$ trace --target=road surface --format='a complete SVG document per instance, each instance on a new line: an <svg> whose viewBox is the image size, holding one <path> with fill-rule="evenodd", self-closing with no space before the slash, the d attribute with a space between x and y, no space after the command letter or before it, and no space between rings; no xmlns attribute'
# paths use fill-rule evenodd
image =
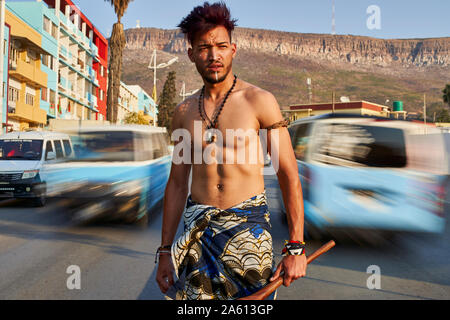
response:
<svg viewBox="0 0 450 320"><path fill-rule="evenodd" d="M160 232L162 217L160 208L152 213L148 228L144 229L135 226L115 224L98 224L86 226L77 226L72 224L62 205L56 201L50 201L44 208L34 208L23 201L8 200L0 202L0 299L129 299L160 300L164 299L155 282L155 251L160 243ZM364 244L359 241L347 241L340 243L328 253L317 259L307 270L307 277L297 281L288 288L283 287L278 290L278 299L450 299L450 251L447 246L450 241L450 232L447 227L443 235L405 235L377 246ZM271 214L276 261L280 261L280 254L287 231L277 198L279 191L277 177L269 176L265 179ZM80 268L80 289L69 289L74 282L72 265ZM308 252L318 247L324 242L308 241ZM380 272L379 283L373 276L370 266L376 266ZM372 285L375 289L367 288Z"/></svg>

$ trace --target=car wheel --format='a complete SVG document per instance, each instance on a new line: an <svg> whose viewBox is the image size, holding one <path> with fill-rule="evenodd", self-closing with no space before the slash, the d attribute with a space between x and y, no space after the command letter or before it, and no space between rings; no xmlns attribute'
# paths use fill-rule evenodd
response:
<svg viewBox="0 0 450 320"><path fill-rule="evenodd" d="M35 191L39 196L35 198L33 198L32 202L35 207L41 207L45 206L46 202L46 184L44 183L42 184L41 184L36 187Z"/></svg>
<svg viewBox="0 0 450 320"><path fill-rule="evenodd" d="M33 197L32 202L35 207L41 207L45 206L46 200L45 196L40 196L42 197L34 198Z"/></svg>

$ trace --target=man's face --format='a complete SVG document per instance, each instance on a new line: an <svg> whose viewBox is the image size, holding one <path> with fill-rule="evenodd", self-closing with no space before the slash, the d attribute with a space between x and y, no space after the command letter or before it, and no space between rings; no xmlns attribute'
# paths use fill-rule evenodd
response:
<svg viewBox="0 0 450 320"><path fill-rule="evenodd" d="M203 34L198 34L195 38L192 44L192 48L188 49L188 54L191 61L195 63L197 70L205 81L213 84L222 82L230 72L232 68L232 61L236 53L236 45L231 43L230 37L226 28L222 26L219 26Z"/></svg>

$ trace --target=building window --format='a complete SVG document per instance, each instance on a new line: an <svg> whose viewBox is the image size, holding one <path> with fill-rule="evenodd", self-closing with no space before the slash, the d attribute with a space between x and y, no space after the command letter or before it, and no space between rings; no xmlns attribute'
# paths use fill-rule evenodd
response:
<svg viewBox="0 0 450 320"><path fill-rule="evenodd" d="M58 28L56 24L52 23L51 25L52 25L51 35L56 39L57 39L57 36Z"/></svg>
<svg viewBox="0 0 450 320"><path fill-rule="evenodd" d="M45 54L42 54L41 57L41 61L44 66L49 67L49 56Z"/></svg>
<svg viewBox="0 0 450 320"><path fill-rule="evenodd" d="M49 96L50 100L49 102L54 105L56 102L56 92L51 89L50 90L50 94Z"/></svg>
<svg viewBox="0 0 450 320"><path fill-rule="evenodd" d="M104 91L100 89L100 100L103 101L104 99Z"/></svg>
<svg viewBox="0 0 450 320"><path fill-rule="evenodd" d="M51 34L51 23L50 19L45 16L44 17L43 24L43 28L47 33Z"/></svg>
<svg viewBox="0 0 450 320"><path fill-rule="evenodd" d="M38 59L36 52L30 49L26 50L25 58L25 62L30 63L34 63L35 60Z"/></svg>
<svg viewBox="0 0 450 320"><path fill-rule="evenodd" d="M33 106L34 104L34 98L36 98L32 95L28 93L26 93L26 104Z"/></svg>
<svg viewBox="0 0 450 320"><path fill-rule="evenodd" d="M46 88L42 88L44 89L41 89L41 99L42 101L46 101L47 103L48 99L48 90Z"/></svg>
<svg viewBox="0 0 450 320"><path fill-rule="evenodd" d="M16 49L17 48L11 45L10 60L11 61L15 62L16 64L17 62L18 54L18 50Z"/></svg>
<svg viewBox="0 0 450 320"><path fill-rule="evenodd" d="M18 101L19 97L19 90L13 87L9 86L8 99L10 102L14 102Z"/></svg>

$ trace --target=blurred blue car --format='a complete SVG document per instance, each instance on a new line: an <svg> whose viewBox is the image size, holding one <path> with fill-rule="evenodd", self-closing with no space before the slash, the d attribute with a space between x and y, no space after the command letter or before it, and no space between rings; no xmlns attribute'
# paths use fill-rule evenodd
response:
<svg viewBox="0 0 450 320"><path fill-rule="evenodd" d="M72 142L76 157L62 163L48 164L45 168L51 188L47 190L47 196L62 199L66 207L73 215L73 221L82 222L120 220L129 223L135 223L146 224L150 210L162 201L166 184L170 173L171 155L168 146L168 136L165 128L156 128L145 126L123 125L119 126L107 126L80 129L78 134L72 136Z"/></svg>
<svg viewBox="0 0 450 320"><path fill-rule="evenodd" d="M311 238L338 231L376 231L382 233L419 232L442 233L445 227L445 216L444 209L446 180L448 176L448 159L442 134L434 127L412 122L357 115L330 114L298 120L290 125L289 130L297 161L303 191L305 219L305 231Z"/></svg>

